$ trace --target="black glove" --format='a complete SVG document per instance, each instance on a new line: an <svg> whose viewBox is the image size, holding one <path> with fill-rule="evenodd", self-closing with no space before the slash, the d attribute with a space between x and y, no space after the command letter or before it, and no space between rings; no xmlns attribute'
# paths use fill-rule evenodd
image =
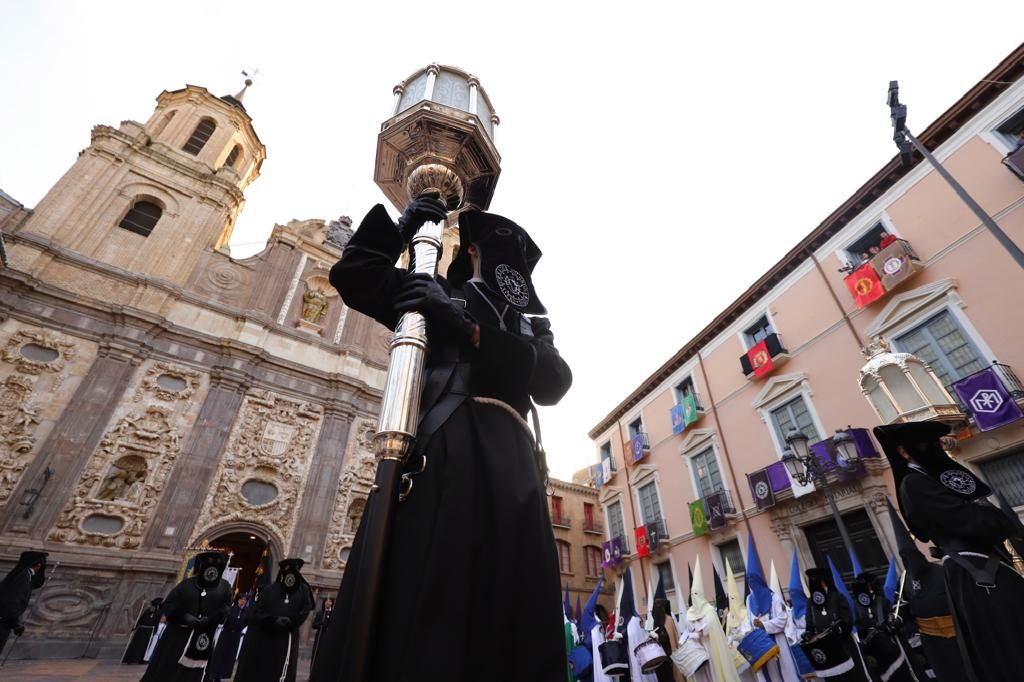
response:
<svg viewBox="0 0 1024 682"><path fill-rule="evenodd" d="M186 613L181 617L182 624L188 627L194 627L198 624L198 620L195 616Z"/></svg>
<svg viewBox="0 0 1024 682"><path fill-rule="evenodd" d="M194 624L193 626L197 628L202 627L208 624L209 620L210 619L206 616L201 615L194 618Z"/></svg>
<svg viewBox="0 0 1024 682"><path fill-rule="evenodd" d="M443 328L463 338L471 337L476 326L475 322L465 309L452 300L437 281L425 274L411 275L393 301L395 311L400 314L413 311L420 312L434 329Z"/></svg>
<svg viewBox="0 0 1024 682"><path fill-rule="evenodd" d="M12 628L15 635L19 637L23 634L25 630L25 626L23 624L19 624Z"/></svg>
<svg viewBox="0 0 1024 682"><path fill-rule="evenodd" d="M447 215L445 204L441 202L439 193L428 193L418 197L408 204L398 222L398 227L406 242L410 241L417 231L427 222L443 222Z"/></svg>
<svg viewBox="0 0 1024 682"><path fill-rule="evenodd" d="M290 629L291 625L291 619L283 616L279 616L275 618L275 624L278 629L282 630L286 630Z"/></svg>

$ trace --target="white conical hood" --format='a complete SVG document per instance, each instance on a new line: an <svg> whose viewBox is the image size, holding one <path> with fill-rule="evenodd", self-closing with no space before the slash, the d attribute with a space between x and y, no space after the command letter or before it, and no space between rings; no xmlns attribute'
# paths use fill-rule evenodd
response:
<svg viewBox="0 0 1024 682"><path fill-rule="evenodd" d="M736 580L728 561L726 561L726 569L727 591L729 603L729 612L727 618L727 630L730 631L740 628L747 618L746 610L746 606L743 599L738 590Z"/></svg>
<svg viewBox="0 0 1024 682"><path fill-rule="evenodd" d="M773 560L770 563L770 579L769 586L773 593L781 597L784 594L782 590L780 581Z"/></svg>

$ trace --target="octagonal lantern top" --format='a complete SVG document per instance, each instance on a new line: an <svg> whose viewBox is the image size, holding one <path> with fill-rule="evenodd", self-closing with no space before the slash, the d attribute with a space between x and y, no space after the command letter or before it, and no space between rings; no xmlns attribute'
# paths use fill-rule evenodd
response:
<svg viewBox="0 0 1024 682"><path fill-rule="evenodd" d="M413 74L394 87L395 106L391 116L395 116L424 100L432 101L463 112L476 115L487 135L493 140L495 126L500 123L487 94L476 77L457 67L435 64L426 66Z"/></svg>

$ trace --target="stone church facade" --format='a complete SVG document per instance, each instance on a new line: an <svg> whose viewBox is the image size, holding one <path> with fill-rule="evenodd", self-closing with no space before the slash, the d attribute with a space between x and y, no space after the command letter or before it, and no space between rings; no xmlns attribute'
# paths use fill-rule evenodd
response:
<svg viewBox="0 0 1024 682"><path fill-rule="evenodd" d="M175 584L191 551L202 544L228 548L247 583L286 555L305 559L304 573L321 598L336 589L375 469L370 446L386 371L389 332L371 320L346 308L326 278L351 232L351 221L304 220L276 226L262 251L250 258L232 259L226 247L249 184L257 178L266 154L239 95L218 97L199 86L161 93L149 121L95 126L89 146L33 210L0 192L7 264L0 268L0 571L27 548L45 548L55 569L47 586L34 595L15 657L58 657L119 654L141 606Z"/></svg>

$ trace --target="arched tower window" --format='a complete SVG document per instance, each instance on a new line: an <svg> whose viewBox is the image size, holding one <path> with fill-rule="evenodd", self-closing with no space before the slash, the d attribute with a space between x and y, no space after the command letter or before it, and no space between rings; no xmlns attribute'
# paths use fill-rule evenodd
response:
<svg viewBox="0 0 1024 682"><path fill-rule="evenodd" d="M235 145L229 154L225 161L225 165L230 167L234 167L241 154L241 145Z"/></svg>
<svg viewBox="0 0 1024 682"><path fill-rule="evenodd" d="M120 222L119 227L144 236L148 236L154 228L162 214L162 208L153 202L145 200L139 200L134 203L132 207Z"/></svg>
<svg viewBox="0 0 1024 682"><path fill-rule="evenodd" d="M200 121L195 130L182 149L192 155L196 155L201 151L212 135L216 128L216 123L211 119L205 118Z"/></svg>

